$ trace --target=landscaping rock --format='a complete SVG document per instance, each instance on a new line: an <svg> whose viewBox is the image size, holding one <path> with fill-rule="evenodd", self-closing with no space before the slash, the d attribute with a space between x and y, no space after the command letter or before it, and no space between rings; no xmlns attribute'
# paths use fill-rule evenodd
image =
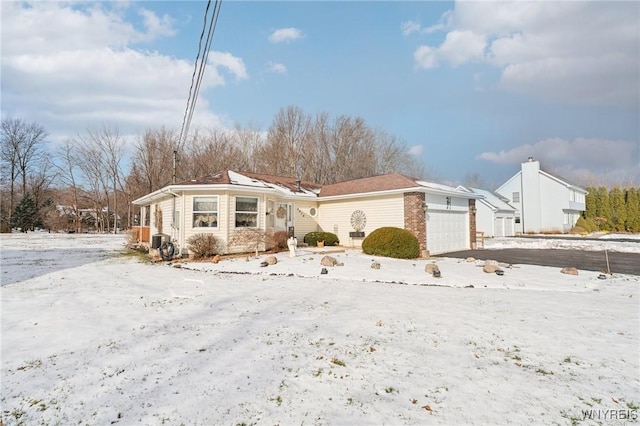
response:
<svg viewBox="0 0 640 426"><path fill-rule="evenodd" d="M489 260L485 260L484 265L492 265L499 266L499 262L495 260L493 260L487 259Z"/></svg>
<svg viewBox="0 0 640 426"><path fill-rule="evenodd" d="M472 257L467 257L466 260L466 262L471 263L476 261L476 259Z"/></svg>
<svg viewBox="0 0 640 426"><path fill-rule="evenodd" d="M328 272L327 268L322 268L321 270L321 274L328 274Z"/></svg>
<svg viewBox="0 0 640 426"><path fill-rule="evenodd" d="M429 274L433 274L435 271L439 271L439 268L437 264L433 263L427 263L425 267L425 272Z"/></svg>
<svg viewBox="0 0 640 426"><path fill-rule="evenodd" d="M219 262L221 258L219 255L215 255L212 259L212 263L216 264L219 263Z"/></svg>
<svg viewBox="0 0 640 426"><path fill-rule="evenodd" d="M560 272L564 274L575 275L577 276L578 274L578 270L574 267L564 267L566 268L562 268Z"/></svg>
<svg viewBox="0 0 640 426"><path fill-rule="evenodd" d="M277 264L277 258L274 256L269 256L265 259L265 263L266 261L268 265L273 265Z"/></svg>
<svg viewBox="0 0 640 426"><path fill-rule="evenodd" d="M260 267L267 267L268 265L269 264L265 261L264 261L260 263Z"/></svg>
<svg viewBox="0 0 640 426"><path fill-rule="evenodd" d="M334 257L326 255L321 259L321 265L324 266L329 266L331 267L336 266L337 262L337 261Z"/></svg>
<svg viewBox="0 0 640 426"><path fill-rule="evenodd" d="M374 269L380 269L380 265L381 266L379 262L375 261L373 261L371 265L371 268Z"/></svg>
<svg viewBox="0 0 640 426"><path fill-rule="evenodd" d="M499 270L500 270L499 266L496 264L485 264L483 267L483 271L486 273L494 273Z"/></svg>

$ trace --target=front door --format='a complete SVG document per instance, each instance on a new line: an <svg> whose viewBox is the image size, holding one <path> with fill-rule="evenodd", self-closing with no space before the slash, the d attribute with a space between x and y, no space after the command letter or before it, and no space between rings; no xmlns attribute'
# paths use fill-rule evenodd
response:
<svg viewBox="0 0 640 426"><path fill-rule="evenodd" d="M276 203L275 222L275 231L287 231L290 223L290 212L291 208L288 203Z"/></svg>

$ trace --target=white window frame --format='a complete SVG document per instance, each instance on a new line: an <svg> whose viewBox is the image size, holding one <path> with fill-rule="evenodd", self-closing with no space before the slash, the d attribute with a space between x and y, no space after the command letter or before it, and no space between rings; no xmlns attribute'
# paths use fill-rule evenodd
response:
<svg viewBox="0 0 640 426"><path fill-rule="evenodd" d="M234 216L234 220L235 228L257 228L259 225L259 218L258 214L259 208L259 197L241 196L236 196L235 199ZM238 210L238 202L241 200L250 200L248 199L255 200L255 211L251 210ZM251 217L255 217L254 222L256 224L250 224L251 220L246 220ZM244 220L239 220L241 218Z"/></svg>
<svg viewBox="0 0 640 426"><path fill-rule="evenodd" d="M192 217L192 227L206 229L219 227L219 196L194 196L192 203L193 208ZM198 201L203 202L215 202L215 210L196 210L196 204ZM204 227L200 224L207 223ZM216 225L210 225L213 221ZM201 201L203 200L209 200L207 201Z"/></svg>

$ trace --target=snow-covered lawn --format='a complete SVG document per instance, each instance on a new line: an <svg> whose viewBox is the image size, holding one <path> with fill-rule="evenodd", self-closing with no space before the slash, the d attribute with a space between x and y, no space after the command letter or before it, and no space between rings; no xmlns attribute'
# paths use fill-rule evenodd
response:
<svg viewBox="0 0 640 426"><path fill-rule="evenodd" d="M403 261L376 257L380 270L369 267L374 258L353 250L333 255L345 265L328 268L328 274L321 275L320 254L300 252L294 259L281 252L276 266L260 267L263 258L181 263L181 269L166 263L143 263L123 250L123 236L57 234L1 235L1 292L2 344L1 400L3 425L136 424L202 425L379 424L576 424L586 419L583 410L591 410L584 424L636 421L640 415L640 276L615 274L602 281L595 272L580 271L578 276L561 274L558 269L520 264L505 270L505 276L483 273L479 263L446 258L437 261L443 276L437 280L423 271L429 260Z"/></svg>

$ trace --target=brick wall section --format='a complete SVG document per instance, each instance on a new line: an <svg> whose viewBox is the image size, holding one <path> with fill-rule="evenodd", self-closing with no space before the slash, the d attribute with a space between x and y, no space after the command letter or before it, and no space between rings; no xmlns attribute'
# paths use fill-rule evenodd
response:
<svg viewBox="0 0 640 426"><path fill-rule="evenodd" d="M426 252L426 225L425 212L423 208L425 201L425 194L420 192L404 193L404 228L412 232L418 239L421 252Z"/></svg>
<svg viewBox="0 0 640 426"><path fill-rule="evenodd" d="M475 249L477 248L476 233L476 211L475 207L476 201L475 199L469 199L469 219L470 241L470 248Z"/></svg>

